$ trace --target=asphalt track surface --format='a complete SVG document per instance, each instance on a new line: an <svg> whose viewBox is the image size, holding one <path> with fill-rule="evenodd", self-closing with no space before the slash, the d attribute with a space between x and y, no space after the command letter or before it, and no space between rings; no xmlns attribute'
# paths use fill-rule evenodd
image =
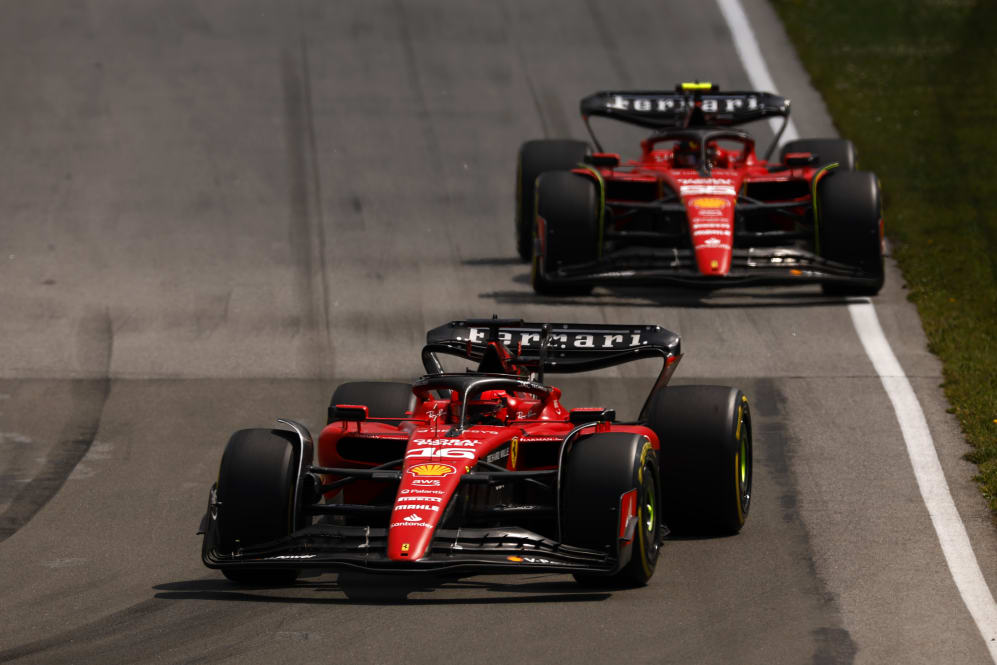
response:
<svg viewBox="0 0 997 665"><path fill-rule="evenodd" d="M896 417L850 321L845 301L824 298L813 288L759 288L710 294L670 289L599 289L591 298L535 298L512 245L513 175L516 147L526 138L583 136L576 100L597 89L669 87L691 77L747 88L747 79L718 8L707 2L186 2L4 3L0 10L0 493L0 663L354 662L990 663L987 648L955 589L913 477ZM195 530L228 433L291 416L319 430L330 391L352 378L408 379L422 372L417 356L426 329L449 319L494 313L537 320L658 323L683 335L685 354L675 382L733 384L748 393L755 421L755 495L748 524L737 538L668 540L655 577L645 589L604 592L578 588L568 576L534 575L427 579L330 574L303 578L290 589L241 589L201 566ZM997 587L997 540L962 454L967 450L939 392L940 372L892 263L883 293L874 300L881 324L924 409L948 482L991 590ZM767 5L756 0L745 3L779 92L793 98L797 128L804 137L835 131ZM632 367L564 382L568 404L639 405L651 368Z"/></svg>

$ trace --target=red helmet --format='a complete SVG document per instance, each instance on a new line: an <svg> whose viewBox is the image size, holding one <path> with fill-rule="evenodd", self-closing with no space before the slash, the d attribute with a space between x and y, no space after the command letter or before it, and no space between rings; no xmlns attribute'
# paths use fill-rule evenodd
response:
<svg viewBox="0 0 997 665"><path fill-rule="evenodd" d="M683 139L676 144L673 153L675 166L679 168L696 168L699 162L700 148L699 142L691 139Z"/></svg>
<svg viewBox="0 0 997 665"><path fill-rule="evenodd" d="M505 392L500 390L488 390L483 392L474 399L468 400L466 406L466 424L470 425L481 424L499 425L504 424L508 417L508 413ZM460 417L461 403L454 401L450 404L451 416L455 421Z"/></svg>
<svg viewBox="0 0 997 665"><path fill-rule="evenodd" d="M699 141L692 139L682 139L676 145L673 152L675 166L678 168L698 168L700 165L701 151L701 145ZM706 159L708 167L714 167L716 164L718 152L715 142L709 142L706 147Z"/></svg>

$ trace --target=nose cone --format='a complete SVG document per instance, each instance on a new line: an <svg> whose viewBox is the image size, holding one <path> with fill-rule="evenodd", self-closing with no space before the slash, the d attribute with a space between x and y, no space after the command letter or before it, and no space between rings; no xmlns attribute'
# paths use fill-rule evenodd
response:
<svg viewBox="0 0 997 665"><path fill-rule="evenodd" d="M708 196L688 196L684 201L686 207L691 239L699 272L704 275L724 276L730 271L733 240L733 217L736 195L710 195Z"/></svg>
<svg viewBox="0 0 997 665"><path fill-rule="evenodd" d="M442 435L434 429L418 429L413 432L407 446L404 469L389 524L387 556L393 561L415 561L426 555L447 506L458 487L462 478L483 456L490 460L494 456L509 455L510 440L519 430L513 427L474 426L455 438Z"/></svg>
<svg viewBox="0 0 997 665"><path fill-rule="evenodd" d="M701 274L721 276L725 275L729 272L731 264L731 249L729 243L718 242L715 246L705 245L695 247L695 252L698 270Z"/></svg>
<svg viewBox="0 0 997 665"><path fill-rule="evenodd" d="M445 508L457 486L465 469L456 464L433 461L416 461L407 463L391 515L388 539L388 558L396 561L417 560L425 555Z"/></svg>

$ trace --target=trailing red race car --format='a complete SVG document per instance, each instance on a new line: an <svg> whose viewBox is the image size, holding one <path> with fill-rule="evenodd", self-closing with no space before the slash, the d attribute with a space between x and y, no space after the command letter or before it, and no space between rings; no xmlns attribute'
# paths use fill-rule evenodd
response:
<svg viewBox="0 0 997 665"><path fill-rule="evenodd" d="M422 358L427 374L412 384L369 382L343 384L332 394L328 423L315 442L303 425L282 419L288 429L249 429L236 432L227 444L202 524L204 563L240 583L291 583L302 568L414 573L450 570L504 572L552 571L575 574L579 581L642 585L652 576L665 530L702 534L737 533L743 525L750 505L752 462L751 416L746 397L737 389L718 386L665 387L680 358L680 337L658 326L542 324L506 319L455 321L429 331ZM612 408L564 408L559 389L544 383L544 374L593 370L643 358L661 358L663 368L636 422L618 422ZM438 354L453 355L476 363L475 371L444 372Z"/></svg>
<svg viewBox="0 0 997 665"><path fill-rule="evenodd" d="M516 243L522 259L533 261L533 286L538 293L588 292L593 286L620 283L668 283L714 289L740 285L821 283L825 294L873 295L883 284L882 209L878 180L872 173L855 170L857 156L852 142L841 139L800 139L783 145L779 162L767 161L789 119L790 100L765 92L722 92L708 82L677 85L675 92L599 92L581 100L581 113L597 151L577 140L537 140L524 143L518 153ZM641 142L641 157L621 165L620 155L604 152L590 127L590 117L609 117L656 131ZM763 159L756 156L754 138L735 125L775 117L785 119Z"/></svg>

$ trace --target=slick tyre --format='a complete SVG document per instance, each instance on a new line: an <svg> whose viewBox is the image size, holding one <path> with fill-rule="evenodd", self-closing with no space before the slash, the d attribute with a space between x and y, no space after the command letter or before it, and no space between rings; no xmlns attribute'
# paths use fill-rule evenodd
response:
<svg viewBox="0 0 997 665"><path fill-rule="evenodd" d="M372 418L387 418L396 417L403 418L414 406L415 398L410 384L398 382L349 382L341 385L335 390L330 400L328 422L332 422L334 409L337 404L363 405L368 407L368 415ZM401 421L381 421L387 424L396 425Z"/></svg>
<svg viewBox="0 0 997 665"><path fill-rule="evenodd" d="M570 170L583 160L590 148L584 141L556 139L558 140L534 140L523 143L518 154L516 180L516 215L515 226L517 251L523 261L530 261L533 254L535 231L535 182L538 177L548 171Z"/></svg>
<svg viewBox="0 0 997 665"><path fill-rule="evenodd" d="M649 406L648 426L659 436L662 492L661 511L663 523L675 534L712 536L736 534L743 527L750 507L752 474L752 434L750 410L746 397L737 389L721 386L677 386L658 389Z"/></svg>
<svg viewBox="0 0 997 665"><path fill-rule="evenodd" d="M291 443L295 434L280 430L249 429L239 431L232 435L223 455L218 476L218 505L217 524L220 551L230 552L275 540L288 535L294 530L297 520L292 511L297 462ZM290 584L297 578L298 570L256 570L234 566L221 568L223 573L229 580L249 584Z"/></svg>
<svg viewBox="0 0 997 665"><path fill-rule="evenodd" d="M834 138L824 138L820 139L800 139L788 142L782 148L780 152L781 162L785 163L786 154L803 152L815 154L817 158L816 166L822 166L832 163L838 163L840 169L850 171L855 170L857 163L857 151L850 140Z"/></svg>
<svg viewBox="0 0 997 665"><path fill-rule="evenodd" d="M660 515L658 509L660 484L657 455L647 438L637 434L609 432L596 434L576 442L566 457L561 496L562 536L566 544L604 551L626 562L616 574L609 576L576 574L576 579L584 585L643 586L654 573L661 543ZM637 518L628 542L620 538L621 504L624 495L636 489Z"/></svg>
<svg viewBox="0 0 997 665"><path fill-rule="evenodd" d="M836 168L818 183L816 204L817 236L820 242L819 253L825 259L854 266L862 271L867 278L865 284L826 284L821 288L828 295L874 295L881 290L884 280L884 266L881 229L882 209L879 183L874 173L860 171L838 172Z"/></svg>
<svg viewBox="0 0 997 665"><path fill-rule="evenodd" d="M537 181L537 209L539 242L534 255L532 275L532 286L537 293L547 295L578 295L590 292L593 286L574 284L559 284L550 275L561 266L587 263L596 260L598 256L600 209L601 204L597 184L589 178L566 171L544 173Z"/></svg>

